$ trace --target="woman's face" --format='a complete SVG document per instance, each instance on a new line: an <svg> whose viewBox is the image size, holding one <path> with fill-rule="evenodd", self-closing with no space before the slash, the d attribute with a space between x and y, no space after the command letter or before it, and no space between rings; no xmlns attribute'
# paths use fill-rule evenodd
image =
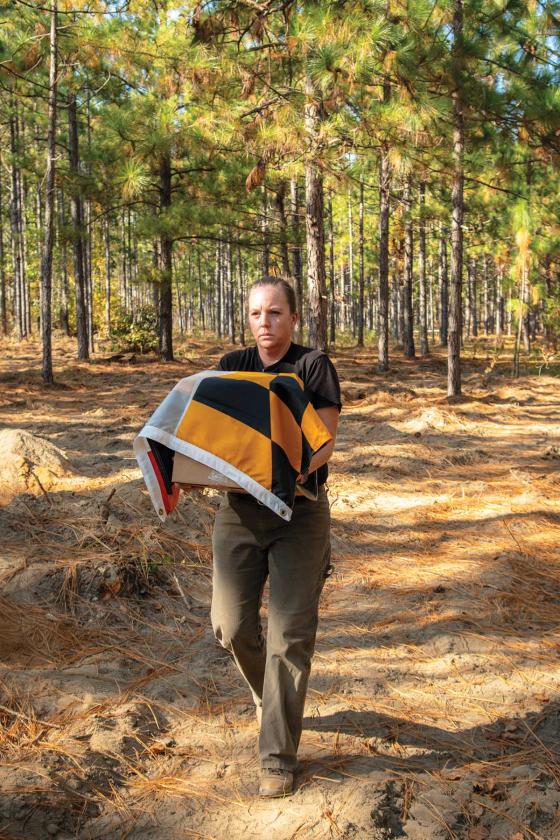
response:
<svg viewBox="0 0 560 840"><path fill-rule="evenodd" d="M254 287L249 295L249 323L251 331L259 349L265 350L268 355L273 356L286 350L291 340L292 332L298 318L297 314L291 313L287 297L281 287L267 285Z"/></svg>

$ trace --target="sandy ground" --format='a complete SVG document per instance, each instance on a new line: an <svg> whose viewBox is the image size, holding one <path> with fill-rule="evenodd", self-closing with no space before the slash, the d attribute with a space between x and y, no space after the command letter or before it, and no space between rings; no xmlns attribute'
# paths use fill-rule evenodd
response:
<svg viewBox="0 0 560 840"><path fill-rule="evenodd" d="M177 512L162 526L153 512L131 452L131 439L177 378L213 365L222 349L198 342L182 349L180 361L164 365L149 357L108 361L109 351L85 365L74 362L74 346L59 340L56 349L57 387L45 391L39 386L37 346L5 342L0 359L0 428L22 429L49 440L65 453L71 467L48 482L29 475L26 493L4 484L0 525L0 838L169 839L299 838L554 840L560 837L560 630L560 473L559 382L549 369L511 383L505 365L489 363L483 343L466 365L465 400L450 406L444 397L445 367L442 355L411 363L395 360L387 376L376 374L372 352L348 349L335 354L346 398L330 483L335 573L327 582L305 718L296 792L286 800L258 800L257 728L250 697L228 656L214 642L209 624L212 518L219 496L185 493Z"/></svg>

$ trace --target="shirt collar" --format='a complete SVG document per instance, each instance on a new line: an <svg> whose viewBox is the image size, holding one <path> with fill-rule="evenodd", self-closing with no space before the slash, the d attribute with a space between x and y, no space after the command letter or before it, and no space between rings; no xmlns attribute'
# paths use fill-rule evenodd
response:
<svg viewBox="0 0 560 840"><path fill-rule="evenodd" d="M259 363L262 372L267 372L268 370L272 370L278 365L284 362L290 361L289 357L291 353L294 346L294 342L291 342L284 356L275 362L269 365L264 365L262 360L258 351L258 348L255 344L255 349Z"/></svg>

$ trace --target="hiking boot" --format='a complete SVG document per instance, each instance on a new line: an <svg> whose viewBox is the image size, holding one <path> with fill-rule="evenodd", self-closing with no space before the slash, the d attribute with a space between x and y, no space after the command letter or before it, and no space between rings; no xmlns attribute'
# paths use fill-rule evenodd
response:
<svg viewBox="0 0 560 840"><path fill-rule="evenodd" d="M286 796L291 794L293 790L293 786L294 774L290 771L282 769L270 768L261 770L261 777L259 791L259 796L272 798Z"/></svg>

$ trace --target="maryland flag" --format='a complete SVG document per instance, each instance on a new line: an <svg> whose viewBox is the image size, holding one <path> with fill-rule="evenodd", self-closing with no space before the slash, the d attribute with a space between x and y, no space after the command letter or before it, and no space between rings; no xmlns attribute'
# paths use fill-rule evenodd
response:
<svg viewBox="0 0 560 840"><path fill-rule="evenodd" d="M332 439L305 393L303 383L296 374L276 374L244 372L204 371L179 381L157 409L134 441L134 451L156 511L163 522L177 503L179 489L172 479L174 453L179 453L218 472L249 493L287 521L291 519L298 474L306 472L313 454Z"/></svg>

